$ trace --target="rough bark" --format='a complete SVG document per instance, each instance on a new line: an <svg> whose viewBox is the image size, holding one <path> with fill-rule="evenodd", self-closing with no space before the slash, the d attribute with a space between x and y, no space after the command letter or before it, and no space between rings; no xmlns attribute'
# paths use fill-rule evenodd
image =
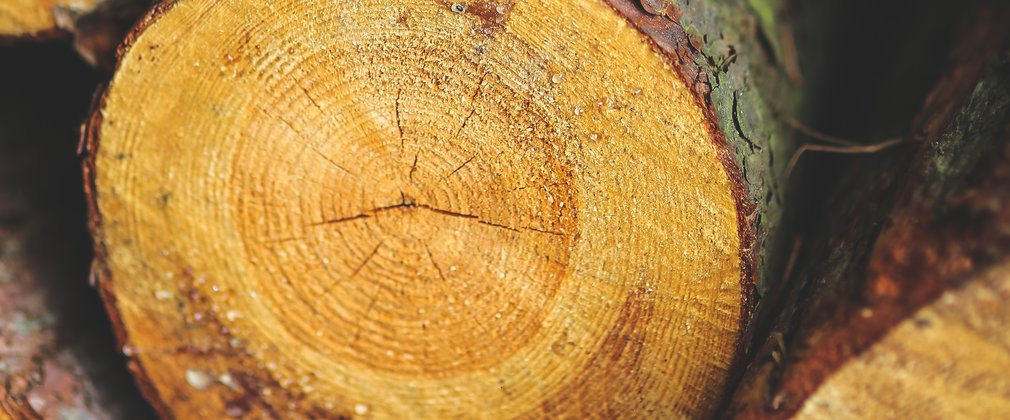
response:
<svg viewBox="0 0 1010 420"><path fill-rule="evenodd" d="M839 190L823 208L823 228L804 243L808 263L798 265L794 284L766 341L752 362L727 416L742 418L783 418L793 416L982 416L1006 411L1010 386L1001 373L1007 364L1006 310L985 300L1006 294L1004 265L1010 253L1006 236L1006 149L1010 119L1006 39L1008 6L994 2L978 2L951 53L952 65L930 94L903 145L855 165L842 174ZM993 364L987 368L965 359L971 353Z"/></svg>
<svg viewBox="0 0 1010 420"><path fill-rule="evenodd" d="M452 415L457 410L539 415L632 414L711 416L740 368L760 287L769 287L776 260L772 237L781 216L781 178L791 145L771 111L792 112L798 96L786 76L796 75L793 41L773 2L750 2L761 12L758 20L743 2L584 1L572 15L568 3L418 2L367 2L355 10L310 1L257 18L256 2L180 0L158 6L129 37L118 71L89 124L83 149L96 249L95 276L138 380L163 416L230 415ZM372 344L385 329L407 338L442 320L425 321L426 301L387 295L371 261L401 261L411 281L445 283L438 305L454 305L453 269L473 265L453 252L454 239L429 242L415 262L409 249L390 249L382 234L353 231L389 218L387 229L424 225L447 227L465 236L501 238L474 245L473 286L484 291L460 294L459 301L491 296L506 310L484 314L480 308L460 321L485 334L483 340L454 338L442 348L423 340L378 357L374 349L355 347L359 336ZM343 50L364 45L356 54L378 62L401 53L395 45L411 41L428 48L428 53L454 65L440 68L423 55L413 58L446 93L463 97L462 113L451 101L427 114L417 112L419 99L441 101L442 93L384 77L389 69L375 71L364 97L382 98L369 117L392 149L383 158L356 156L356 148L335 149L344 135L318 115L340 115L340 97L327 89L329 77L310 64L314 54L328 55L327 66L349 71L370 66ZM308 225L347 230L344 243L370 242L356 251L301 255L301 229L268 222L318 187L283 186L287 172L325 175L327 188L341 189L341 177L368 169L363 162L392 167L405 162L403 174L366 174L364 180L405 177L373 189L397 191L396 201L368 190L370 204L353 211L344 208L358 192L341 191L335 213L324 206ZM520 171L544 191L510 203L513 209L537 203L552 216L511 220L498 204L457 209L461 191L519 191L527 189L510 165L486 173L485 151L522 168L521 149L496 141L499 128L484 118L499 112L535 138L555 150L536 159L552 170L539 179L536 165ZM534 262L503 266L496 284L482 270L499 264L480 255L516 241L527 243L515 250L563 258L558 302L529 303L510 270L527 269L523 276L554 276L557 270ZM231 178L206 165L206 156L233 156L230 134L197 132L203 124L189 119L204 115L225 131L262 124L235 120L234 115L267 115L272 135L234 133L258 138L274 164L258 168L253 154L229 163ZM281 102L237 112L239 104L213 97L217 78L240 96L285 87ZM449 168L432 162L431 145L416 143L425 130L445 131L445 138L477 148L471 156L444 152ZM353 337L312 319L314 313L357 308ZM226 229L198 208L209 202L262 224ZM412 186L437 170L456 198L445 203ZM500 342L494 354L545 348L544 356L525 357L523 372L479 347L485 341ZM243 198L229 204L201 190L219 179ZM370 317L373 308L384 313L416 306L416 315L392 317L407 326L393 327ZM615 218L613 225L634 233L626 243L587 221ZM264 311L283 314L289 328L310 328L287 336L270 326ZM320 357L297 354L315 347L332 354L323 361L352 367L305 369ZM383 383L390 368L422 382L409 394L399 381ZM571 162L601 187L595 190L566 173ZM489 329L481 324L527 317L550 319ZM319 28L343 27L348 40L332 44ZM280 302L308 290L312 297L268 309L260 298ZM581 319L579 307L594 308L581 328L553 327ZM479 387L495 376L502 372L489 390L448 394L459 387ZM229 252L229 237L237 233L255 240ZM508 57L489 71L483 57L491 51ZM306 277L309 272L340 279L351 286L339 286ZM297 155L275 145L288 136L301 146ZM457 362L479 373L460 383ZM376 44L372 34L396 34L405 38ZM618 252L622 248L651 260L633 263ZM613 281L582 292L565 285ZM264 243L281 249L247 260ZM339 304L322 304L331 293L347 294ZM416 37L416 27L451 39ZM546 395L533 398L516 392L537 387ZM236 255L242 269L214 256ZM651 167L653 158L671 159L668 167ZM478 111L488 94L498 106ZM248 205L281 194L280 201ZM527 116L545 113L546 119L523 121ZM499 52L494 42L516 43ZM696 155L689 168L677 160ZM295 212L276 221L305 218ZM708 217L688 224L697 212ZM526 102L509 95L522 91Z"/></svg>
<svg viewBox="0 0 1010 420"><path fill-rule="evenodd" d="M80 120L87 110L96 81L87 66L79 60L68 45L59 43L53 45L0 48L0 113L0 417L25 418L139 418L149 414L132 383L117 348L107 319L102 316L100 299L88 283L89 245L85 223L86 216L75 147Z"/></svg>

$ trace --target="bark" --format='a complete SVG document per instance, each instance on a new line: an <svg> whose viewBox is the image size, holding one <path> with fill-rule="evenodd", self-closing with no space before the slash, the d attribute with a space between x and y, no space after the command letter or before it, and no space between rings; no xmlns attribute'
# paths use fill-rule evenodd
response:
<svg viewBox="0 0 1010 420"><path fill-rule="evenodd" d="M697 203L695 198L671 203L661 201L671 196L658 188L668 183L649 181L656 176L665 176L665 170L637 172L642 169L604 169L588 166L591 172L609 177L628 172L634 179L623 187L606 190L607 196L570 199L571 189L580 188L574 181L553 182L556 173L536 182L551 193L550 212L560 215L555 221L530 220L549 224L553 227L534 229L489 215L487 207L467 210L441 205L408 189L418 177L422 181L431 159L418 159L426 150L412 144L410 136L423 131L416 122L420 115L412 101L417 94L411 84L381 83L377 95L386 99L383 103L368 105L372 110L389 114L376 120L375 124L388 126L388 134L400 139L393 147L401 156L413 152L413 163L406 156L405 185L400 188L396 203L383 196L371 197L373 203L357 210L328 215L325 208L319 212L323 219L309 225L346 229L375 220L403 217L437 217L440 223L452 223L456 230L471 233L469 223L486 226L497 235L529 234L547 234L567 240L565 249L574 249L595 231L566 225L570 212L584 213L587 218L600 207L602 217L622 219L623 203L640 203L638 196L624 194L640 189L647 202L637 217L638 226L663 226L640 234L627 244L633 251L628 254L654 255L652 263L635 269L615 262L617 269L589 268L561 263L570 277L584 276L586 272L599 273L589 277L623 279L638 270L639 285L616 296L621 305L603 304L607 310L621 308L614 316L617 321L599 320L610 329L601 337L598 344L565 335L549 347L554 354L590 355L570 358L574 364L585 358L584 368L566 365L556 368L571 380L553 387L536 408L514 409L510 414L525 412L530 416L564 413L583 415L605 413L615 415L632 412L688 416L711 416L717 411L740 368L752 328L755 307L758 303L758 290L777 287L772 280L781 260L773 233L778 231L782 212L782 176L792 147L791 134L775 119L776 112L793 113L798 102L796 47L786 17L778 12L782 5L772 1L732 2L635 2L611 0L603 2L640 32L665 61L680 82L672 83L662 73L657 86L643 85L636 90L630 87L628 98L597 97L592 109L580 106L577 97L552 97L550 102L574 103L572 121L586 112L593 121L608 121L595 112L623 112L624 102L635 104L636 124L601 125L602 129L582 133L569 145L593 148L593 141L604 140L603 145L620 144L622 128L642 137L670 135L675 139L664 143L661 152L688 142L677 138L684 129L704 139L714 153L696 161L696 173L704 173L711 157L727 183L714 181L691 187L691 171L683 171L685 191L705 195L710 188L725 188L724 197L731 197L726 208L713 204L708 209L718 216L684 228L699 230L684 237L684 243L712 235L721 235L717 219L729 213L732 233L724 238L698 242L703 246L730 242L731 265L718 269L734 273L730 278L714 279L709 272L692 272L695 262L686 261L670 274L651 279L655 268L690 254L687 250L680 256L663 256L665 245L653 246L683 232L673 232L665 238L647 236L678 223L669 219L655 224L650 219L667 217L650 208L657 203L670 206L665 212L681 215L695 210L678 203ZM229 90L241 94L261 91L267 87L255 88L251 81L293 80L294 103L276 106L277 112L307 104L307 110L287 117L279 130L301 134L332 129L323 122L309 120L330 111L326 108L339 99L322 90L316 79L328 77L307 73L300 61L312 43L298 39L275 56L271 39L254 38L260 33L271 33L270 23L286 22L287 15L275 15L251 33L241 27L220 31L222 42L209 42L210 34L201 26L214 14L210 11L200 19L172 19L173 14L184 16L206 6L195 0L182 0L158 6L130 36L118 71L89 124L84 145L86 185L89 194L97 257L95 273L125 352L134 359L131 365L147 396L164 416L228 415L254 415L277 416L291 414L333 415L368 414L452 415L453 410L476 410L472 402L445 403L427 411L419 410L415 396L381 397L368 393L372 387L357 386L347 389L348 381L331 372L314 371L305 376L302 358L295 350L277 348L276 340L257 330L259 319L228 308L237 303L250 310L261 304L244 302L262 295L283 300L291 293L263 288L259 281L313 288L318 279L303 279L305 271L283 275L284 264L274 270L266 270L259 262L248 265L252 278L224 273L232 268L227 262L207 260L189 250L226 248L231 234L214 226L216 216L198 216L192 207L205 198L197 184L185 186L172 180L180 178L171 167L202 167L201 159L218 154L231 154L229 150L201 152L191 156L185 154L205 146L200 141L219 134L185 132L202 124L186 120L193 115L203 115L205 105L218 100L202 96L186 100L198 105L184 109L175 94L186 91L191 84L209 83L217 76L231 79ZM472 49L478 70L483 64L481 56L494 46L493 41L514 36L505 30L514 6L526 8L516 14L527 20L531 14L542 13L540 1L526 4L474 2L444 4L440 10L391 8L384 16L396 16L395 24L409 29L427 23L419 19L457 15L473 25L458 45L468 45L476 39L489 41ZM543 86L611 87L640 80L627 74L651 66L625 69L625 76L612 79L604 70L596 79L584 80L571 64L568 49L550 47L543 54L554 59L511 70L526 77L518 90L530 89L533 104L541 100ZM348 242L367 241L354 264L347 264L344 280L372 279L369 262L397 258L412 268L414 280L446 282L452 271L435 261L452 256L440 247L452 241L434 243L420 262L410 261L409 250L389 251L385 240L348 234ZM342 160L346 149L335 155L324 153L334 139L310 139L304 146L311 154L293 160L281 159L288 152L279 149L270 155L281 166L268 170L252 167L257 158L244 159L233 167L241 176L224 188L243 188L244 182L275 186L285 180L253 180L291 170L285 162L322 166L307 173L354 172L360 161ZM458 115L450 104L436 112L449 120L462 119L462 125L447 130L446 137L456 140L470 136L468 123L485 124L483 113L475 111L483 89L500 89L495 86L510 80L491 72L479 77L472 86L461 90L465 100L475 104ZM513 376L509 367L504 370L494 395L479 394L481 401L500 401L486 411L528 406L529 401L513 396L512 389L524 389L521 375ZM357 335L378 334L386 326L368 318L373 308L415 305L410 299L397 300L396 296L380 296L381 288L376 288L364 305ZM692 365L700 358L707 360L707 366L686 368L683 372L660 373L641 360L654 358L653 351L670 351L672 346L685 349L671 356ZM154 88L140 86L148 82L135 74L173 74L177 71L158 67L164 58L184 54L185 69L178 69L180 86ZM721 302L702 309L703 315L682 317L676 311L690 311L692 296L724 280L713 300ZM469 175L469 170L485 165L475 154L453 159L461 163L443 171L442 181ZM682 332L684 336L698 341L698 345L675 346L672 339L646 338L649 325ZM496 195L497 182L510 182L512 167L505 167L462 190L484 189ZM660 92L683 83L691 99L683 103L674 93L660 101L639 103L630 96ZM607 59L634 50L640 38L621 38L629 33L620 31L613 37L629 44L598 58L604 65L584 68L588 72L611 68ZM299 240L294 229L264 232L258 242L285 243ZM335 335L340 340L341 333L324 326L311 337L301 337L291 345L293 349ZM589 44L603 51L610 47L595 33L583 33L586 42L562 41L578 50ZM476 340L461 346L448 346L447 351L464 350L454 363L468 363L474 352L482 352ZM370 349L344 354L342 345L331 345L327 351L339 351L330 359L342 362L370 355ZM367 362L372 369L416 369L415 364L393 360ZM624 396L640 378L652 375L659 379L637 397ZM684 384L677 398L655 399L680 378L692 378L693 384ZM240 13L230 22L245 22L253 17L241 15L248 3L233 2L216 10ZM429 375L453 378L454 372L440 369L436 357L442 349L437 348L423 357L437 367ZM331 22L319 16L305 30L314 31L314 27L358 22L353 13L346 13L342 22ZM447 80L436 74L432 78L443 84L443 92L451 92L456 80L468 81L470 74L455 74ZM526 346L506 329L499 352L508 354L512 346ZM526 133L537 133L554 125L567 126L559 120L533 121ZM213 105L209 118L231 118L230 105ZM672 278L701 283L696 290L678 290L679 286L665 283ZM629 160L614 149L601 149L606 160L623 164ZM264 76L253 63L281 63L294 60ZM190 62L195 69L205 66L220 72L188 79ZM570 18L583 19L612 12L592 3L593 10ZM656 115L675 122L657 131L649 128ZM195 236L173 230L158 231L167 225L185 229L197 227L204 232ZM275 193L255 192L238 201L241 206ZM289 324L304 325L316 322L284 312ZM609 251L603 250L580 257L589 260L607 261ZM272 37L302 36L303 31L286 27ZM496 145L500 156L512 159L518 150ZM240 127L238 122L221 120L212 125L230 130ZM169 40L162 37L194 30L190 39ZM470 49L461 51L442 60L470 59ZM547 367L527 367L526 376L548 373ZM722 255L702 255L691 261L723 261ZM143 136L146 150L135 149L131 136ZM547 275L553 272L533 264L529 275ZM702 131L694 131L690 115L701 115ZM599 239L600 248L620 249L622 243L603 245L612 239ZM366 50L362 53L379 61L388 54ZM473 247L478 250L503 246L509 240ZM165 110L150 114L138 112L153 102L160 104L150 109ZM244 42L229 48L230 36L245 36ZM288 266L313 262L316 256L284 263ZM378 164L393 166L397 159L394 152ZM357 303L350 298L334 308L353 308ZM406 347L411 361L420 356L409 354L428 347ZM528 304L506 295L512 308ZM714 342L721 343L711 353L698 350ZM511 50L523 55L530 46L519 44ZM727 314L711 315L714 306L726 307ZM301 189L293 186L278 194L302 193ZM134 131L165 125L147 135ZM161 211L136 213L152 204ZM410 336L412 329L400 328L395 334ZM475 364L497 363L489 355ZM509 191L524 190L526 186L509 184ZM389 393L399 392L395 384L384 386ZM462 62L451 68L468 68L474 63ZM330 293L334 286L326 286L317 296ZM425 125L441 131L438 120ZM679 318L677 325L657 318ZM496 130L486 129L485 136L493 139ZM250 111L271 115L266 107ZM340 185L339 177L328 181L326 185ZM550 168L554 158L549 155L543 159ZM302 199L292 196L282 202L293 203ZM213 90L194 89L195 94L202 95ZM562 137L553 147L567 147ZM148 279L130 284L122 279ZM279 201L266 207L285 208ZM357 194L348 192L337 195L351 198ZM334 45L324 45L323 51L333 51ZM722 300L727 290L732 290L728 301ZM579 306L584 298L570 297ZM592 26L592 20L579 21L582 25ZM550 246L546 242L536 246L537 250ZM346 347L354 348L358 335ZM497 330L484 340L496 339ZM440 385L430 388L431 392L440 392ZM321 259L321 265L329 266L329 259ZM759 18L750 13L752 7L758 11ZM617 62L615 72L627 63ZM318 388L330 390L321 397ZM382 185L385 189L395 190L394 185ZM658 151L632 155L649 156ZM550 13L563 14L564 7ZM191 27L173 27L181 22ZM157 92L155 97L147 97L147 92ZM563 198L559 206L553 196ZM366 290L376 287L364 282ZM390 29L373 33L394 33ZM716 372L702 373L716 366ZM138 98L148 98L142 106ZM683 304L667 303L681 299ZM132 230L138 219L145 219ZM291 312L301 305L290 305ZM369 39L356 40L367 45ZM214 50L215 57L204 56ZM421 55L413 60L425 62ZM286 251L277 256L294 255ZM371 174L366 179L382 178ZM537 168L526 172L536 175ZM395 6L411 2L393 2ZM266 138L261 144L272 145ZM348 44L337 44L337 50ZM497 205L488 205L493 212ZM257 232L238 232L243 235Z"/></svg>
<svg viewBox="0 0 1010 420"><path fill-rule="evenodd" d="M781 227L785 186L784 172L788 157L795 148L795 133L783 124L781 115L796 115L803 99L797 47L788 2L775 0L753 0L746 2L676 2L677 8L671 14L686 35L677 56L687 78L694 81L696 89L726 143L729 160L727 171L736 173L740 180L739 214L747 236L741 240L750 259L745 272L751 276L742 283L745 302L741 322L749 330L762 293L774 288L786 256L782 251L780 232L791 229Z"/></svg>
<svg viewBox="0 0 1010 420"><path fill-rule="evenodd" d="M1006 337L983 337L1006 319L1005 311L970 296L1002 294L998 270L1007 258L1005 185L1008 112L1006 30L1007 6L993 2L981 2L971 10L951 54L954 63L932 90L902 145L851 167L841 176L840 187L823 208L823 227L804 242L803 257L772 330L751 364L727 416L745 418L782 418L797 415L867 415L873 417L895 415L974 415L1006 408L1006 382L999 377L987 377L948 345L925 344L960 341L1004 366L1006 349L997 350ZM965 375L977 375L975 385L966 385ZM900 383L901 375L924 379ZM978 385L977 395L965 390Z"/></svg>

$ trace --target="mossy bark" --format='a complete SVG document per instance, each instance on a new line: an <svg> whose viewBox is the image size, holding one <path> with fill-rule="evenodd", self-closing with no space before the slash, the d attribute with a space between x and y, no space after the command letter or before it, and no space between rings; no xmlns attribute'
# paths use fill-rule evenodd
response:
<svg viewBox="0 0 1010 420"><path fill-rule="evenodd" d="M743 285L746 312L741 314L741 324L744 331L733 376L739 378L752 351L753 336L761 329L759 314L768 311L767 305L777 303L765 299L769 292L783 287L780 280L789 256L788 240L795 225L783 219L788 186L785 177L787 163L798 142L795 132L785 124L782 117L798 115L805 97L800 67L800 56L808 53L814 42L797 42L795 38L793 2L783 0L697 1L673 1L679 12L676 16L689 38L686 48L689 54L681 54L681 64L693 71L699 93L706 101L724 137L734 164L738 169L743 188L741 212L750 231L743 242L751 259L745 270L752 276ZM822 17L810 15L802 17L813 21ZM736 383L735 379L730 381L730 392Z"/></svg>
<svg viewBox="0 0 1010 420"><path fill-rule="evenodd" d="M694 69L697 87L704 96L717 121L743 179L749 211L746 217L755 232L751 251L756 260L753 268L755 282L749 286L755 295L752 304L757 304L757 292L774 286L777 260L782 258L774 244L781 220L785 190L784 172L788 157L795 148L794 133L784 125L779 115L795 115L803 98L801 84L794 74L797 70L797 54L787 11L788 3L781 1L740 1L675 2L680 9L679 21L690 38L688 47L692 54L683 64Z"/></svg>
<svg viewBox="0 0 1010 420"><path fill-rule="evenodd" d="M694 88L703 99L724 138L731 166L740 180L740 211L743 223L749 228L748 237L743 239L749 259L745 272L751 277L744 284L746 313L742 314L741 321L749 337L753 330L757 309L765 292L776 287L788 252L781 244L791 227L782 223L786 186L785 174L787 162L797 143L794 132L783 122L782 115L796 115L804 98L799 72L799 53L793 32L789 2L776 0L726 1L673 1L666 15L676 22L686 36L680 43L675 57L695 84ZM749 338L741 342L741 358L746 352Z"/></svg>

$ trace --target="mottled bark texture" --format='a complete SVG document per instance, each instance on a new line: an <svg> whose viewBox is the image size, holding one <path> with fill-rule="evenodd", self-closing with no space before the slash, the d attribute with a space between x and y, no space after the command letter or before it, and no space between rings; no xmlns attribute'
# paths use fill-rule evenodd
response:
<svg viewBox="0 0 1010 420"><path fill-rule="evenodd" d="M746 308L741 320L745 333L741 341L738 363L726 394L727 401L753 351L753 341L762 337L763 314L777 312L769 305L777 305L774 292L784 287L782 280L789 261L788 241L797 224L786 216L787 164L798 143L797 133L786 121L802 114L804 105L810 101L802 65L819 70L818 46L823 42L817 30L833 18L830 14L798 13L797 2L786 0L706 1L674 1L677 19L691 41L685 45L690 54L680 54L681 65L693 72L697 87L712 111L742 177L746 193L744 214L752 232L746 243L753 262L748 271L753 275L750 283L744 284ZM802 29L808 29L808 39L796 39Z"/></svg>
<svg viewBox="0 0 1010 420"><path fill-rule="evenodd" d="M795 133L784 124L782 115L796 115L803 99L798 55L789 3L780 0L725 1L676 1L666 9L667 17L676 21L687 36L676 56L690 78L695 79L695 88L704 99L725 140L742 182L744 196L741 213L751 230L749 238L744 241L752 261L745 271L752 274L751 281L744 284L746 302L742 322L748 335L753 332L756 311L766 291L777 287L788 251L781 245L784 232L792 228L782 225L786 185L784 175L789 157L795 148ZM748 339L742 343L741 358L747 350Z"/></svg>
<svg viewBox="0 0 1010 420"><path fill-rule="evenodd" d="M751 251L756 258L754 292L773 287L777 260L783 257L776 252L774 233L778 231L783 205L785 164L794 148L793 132L786 127L779 116L796 114L802 98L796 48L785 2L774 0L725 1L677 1L680 11L679 22L691 40L687 45L693 53L681 61L687 68L693 67L697 88L704 93L741 172L750 206L747 219L755 231Z"/></svg>
<svg viewBox="0 0 1010 420"><path fill-rule="evenodd" d="M1009 257L1006 175L1010 93L1006 24L1010 10L998 2L974 2L961 11L967 16L948 55L950 65L926 99L902 144L850 166L839 174L837 188L822 205L808 207L818 212L818 223L803 239L801 256L769 334L752 362L726 416L744 418L784 418L796 414L827 379L857 356L871 349L886 333L949 290L960 289L968 279L981 278L985 269ZM860 403L856 401L833 401L840 405ZM950 369L956 369L956 361L950 361Z"/></svg>

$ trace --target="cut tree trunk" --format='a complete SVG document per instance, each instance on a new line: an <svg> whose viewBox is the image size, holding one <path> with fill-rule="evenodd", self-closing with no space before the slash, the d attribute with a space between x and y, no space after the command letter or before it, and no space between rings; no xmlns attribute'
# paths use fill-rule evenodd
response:
<svg viewBox="0 0 1010 420"><path fill-rule="evenodd" d="M20 38L25 37L43 37L50 36L60 31L60 20L67 16L73 16L88 13L94 10L102 0L6 0L0 4L0 37Z"/></svg>
<svg viewBox="0 0 1010 420"><path fill-rule="evenodd" d="M310 416L450 417L481 412L489 417L619 415L694 417L714 415L738 371L751 320L756 287L771 269L770 235L779 221L778 181L790 149L763 97L776 97L784 108L796 96L757 40L760 29L774 24L774 9L766 9L759 26L741 0L671 4L614 0L501 2L182 0L160 4L130 36L118 69L86 130L85 165L96 248L95 276L145 394L164 416Z"/></svg>
<svg viewBox="0 0 1010 420"><path fill-rule="evenodd" d="M136 20L146 12L152 0L3 0L0 4L0 45L16 40L30 39L43 40L68 36L72 38L75 48L88 63L101 69L111 69L115 62L116 47Z"/></svg>
<svg viewBox="0 0 1010 420"><path fill-rule="evenodd" d="M1010 311L1005 304L1010 295L1010 143L1010 44L1005 23L1010 17L1010 6L996 2L983 2L951 54L956 63L930 95L902 149L856 167L843 175L849 185L829 203L823 238L813 243L813 262L799 272L799 284L737 392L727 418L998 418L1010 411Z"/></svg>

